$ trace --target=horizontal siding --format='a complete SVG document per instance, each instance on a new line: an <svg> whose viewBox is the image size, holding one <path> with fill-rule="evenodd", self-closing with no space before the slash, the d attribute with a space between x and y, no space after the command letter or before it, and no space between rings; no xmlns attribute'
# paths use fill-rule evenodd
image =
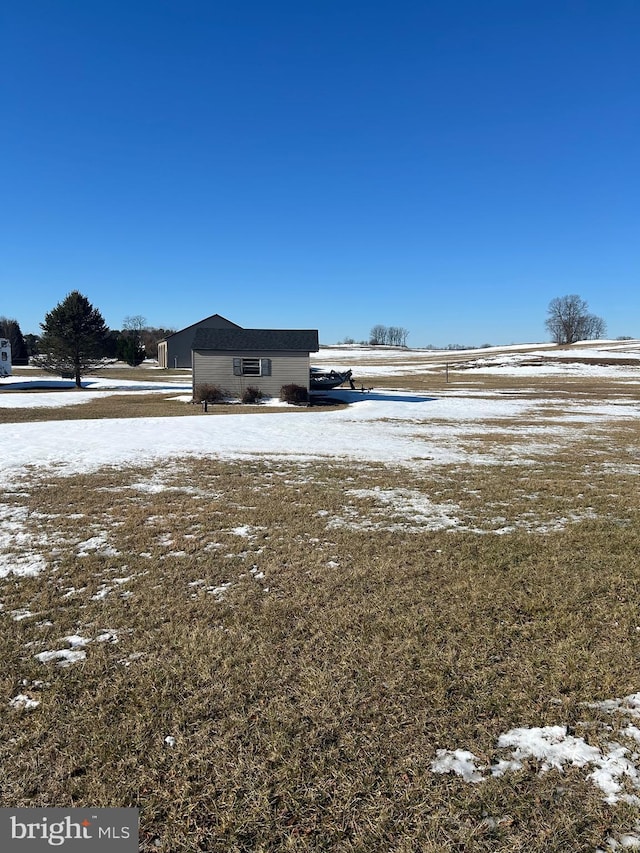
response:
<svg viewBox="0 0 640 853"><path fill-rule="evenodd" d="M191 358L191 350L194 333L191 331L182 335L178 333L168 341L168 362L167 366L170 368L190 368L192 363Z"/></svg>
<svg viewBox="0 0 640 853"><path fill-rule="evenodd" d="M231 396L240 398L247 386L257 387L265 394L272 397L279 397L281 387L285 384L293 383L309 389L309 380L310 360L308 354L280 352L226 352L222 354L209 351L193 350L193 386L204 384L214 384L228 391ZM235 376L233 372L233 358L271 358L272 376Z"/></svg>

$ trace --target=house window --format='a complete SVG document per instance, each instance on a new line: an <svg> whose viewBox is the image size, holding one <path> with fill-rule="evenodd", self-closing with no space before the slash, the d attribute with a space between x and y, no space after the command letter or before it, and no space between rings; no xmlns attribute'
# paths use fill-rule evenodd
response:
<svg viewBox="0 0 640 853"><path fill-rule="evenodd" d="M237 376L271 376L271 359L267 358L253 358L235 357L233 360L233 373Z"/></svg>
<svg viewBox="0 0 640 853"><path fill-rule="evenodd" d="M2 351L1 356L1 360L3 361L7 361L8 359L8 355L6 351Z"/></svg>
<svg viewBox="0 0 640 853"><path fill-rule="evenodd" d="M261 364L259 358L241 358L242 371L242 375L247 376L261 376Z"/></svg>

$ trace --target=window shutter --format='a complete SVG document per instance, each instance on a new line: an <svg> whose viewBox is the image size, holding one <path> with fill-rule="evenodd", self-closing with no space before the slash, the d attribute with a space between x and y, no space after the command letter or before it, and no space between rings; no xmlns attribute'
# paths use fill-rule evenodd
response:
<svg viewBox="0 0 640 853"><path fill-rule="evenodd" d="M233 357L233 374L236 376L242 376L242 359L238 357Z"/></svg>
<svg viewBox="0 0 640 853"><path fill-rule="evenodd" d="M261 358L261 376L272 376L271 365L271 359L267 358Z"/></svg>

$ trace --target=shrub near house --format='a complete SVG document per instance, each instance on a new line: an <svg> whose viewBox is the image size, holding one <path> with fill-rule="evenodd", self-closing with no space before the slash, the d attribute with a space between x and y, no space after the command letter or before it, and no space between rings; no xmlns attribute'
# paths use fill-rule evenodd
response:
<svg viewBox="0 0 640 853"><path fill-rule="evenodd" d="M200 384L195 387L193 395L193 401L196 403L219 403L225 401L229 395L225 390L216 385L208 384Z"/></svg>
<svg viewBox="0 0 640 853"><path fill-rule="evenodd" d="M296 405L306 404L309 399L308 389L293 383L289 384L283 385L280 391L280 399L285 402Z"/></svg>

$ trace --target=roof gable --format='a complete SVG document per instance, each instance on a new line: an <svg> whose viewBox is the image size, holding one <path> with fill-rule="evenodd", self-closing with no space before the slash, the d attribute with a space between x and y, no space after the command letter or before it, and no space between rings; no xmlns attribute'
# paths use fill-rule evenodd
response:
<svg viewBox="0 0 640 853"><path fill-rule="evenodd" d="M211 323L211 327L217 328L219 327L240 329L241 327L217 313L194 323L167 336L164 340L168 340L176 335L179 335L187 331L201 327L206 323Z"/></svg>

